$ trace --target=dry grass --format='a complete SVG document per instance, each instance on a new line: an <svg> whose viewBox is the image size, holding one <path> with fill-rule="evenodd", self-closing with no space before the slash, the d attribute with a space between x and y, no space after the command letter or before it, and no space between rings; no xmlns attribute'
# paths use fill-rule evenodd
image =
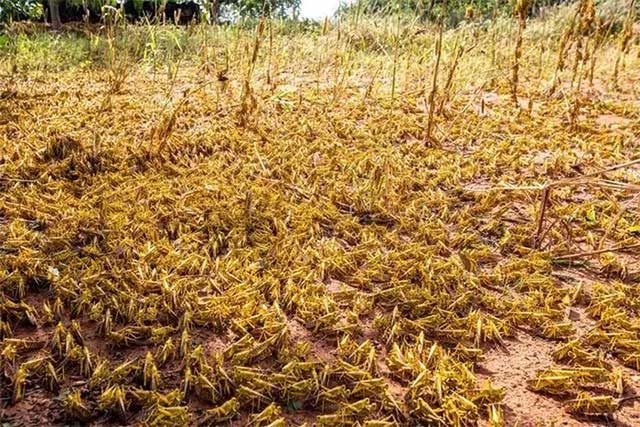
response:
<svg viewBox="0 0 640 427"><path fill-rule="evenodd" d="M579 73L593 72L593 83L571 88L572 70L557 66L558 48L575 54L578 34L565 30L573 10L561 9L538 21L498 20L489 24L470 24L442 34L441 73L434 73L437 32L411 21L351 19L303 35L277 23L263 22L258 29L193 27L188 29L127 27L127 45L95 35L78 51L82 37L60 36L46 63L29 54L24 45L54 47L54 42L38 32L15 38L16 48L2 58L4 88L0 100L0 391L3 421L46 419L42 424L80 423L170 425L227 423L253 426L316 425L513 425L547 421L545 412L521 414L509 407L511 388L501 386L500 374L481 373L482 359L524 334L543 351L557 343L544 370L524 365L528 378L520 384L575 417L632 423L640 410L631 385L640 366L638 249L640 214L634 200L640 181L638 164L601 171L637 159L640 130L638 47L627 41L620 61L620 35L614 32L597 46L598 61L582 63ZM582 332L572 315L583 309L595 326ZM107 55L107 49L128 49L127 63ZM518 65L517 78L512 76L514 51ZM542 189L553 188L541 204Z"/></svg>

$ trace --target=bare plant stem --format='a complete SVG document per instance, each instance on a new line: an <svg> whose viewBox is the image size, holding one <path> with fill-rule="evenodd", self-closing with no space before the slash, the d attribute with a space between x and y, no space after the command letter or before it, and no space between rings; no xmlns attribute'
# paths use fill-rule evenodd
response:
<svg viewBox="0 0 640 427"><path fill-rule="evenodd" d="M435 49L436 59L432 79L431 89L429 93L428 106L427 133L427 140L432 141L432 133L435 105L435 98L437 91L437 84L439 68L441 60L444 28L444 18L447 8L447 2L445 1L442 13L439 22L439 31Z"/></svg>
<svg viewBox="0 0 640 427"><path fill-rule="evenodd" d="M511 97L515 107L518 107L518 100L517 93L519 76L520 60L522 53L523 35L526 28L526 16L528 7L524 0L518 3L517 9L518 21L518 29L516 37L516 42L514 50L514 58L512 68L511 91Z"/></svg>
<svg viewBox="0 0 640 427"><path fill-rule="evenodd" d="M549 201L551 190L551 186L544 186L541 196L541 203L537 221L537 229L536 234L534 240L534 246L538 249L541 243L541 238L545 216L547 208Z"/></svg>
<svg viewBox="0 0 640 427"><path fill-rule="evenodd" d="M628 51L631 40L633 36L633 32L634 10L635 0L630 0L628 10L620 40L620 47L618 55L615 62L613 74L613 86L616 87L618 86L619 73L620 67L625 55Z"/></svg>
<svg viewBox="0 0 640 427"><path fill-rule="evenodd" d="M262 15L255 31L255 36L253 46L252 55L250 59L245 77L243 81L241 98L240 121L241 125L246 125L247 115L253 111L256 106L256 101L251 86L251 80L257 59L261 44L261 37L264 31L265 21L264 15L266 2L263 5Z"/></svg>
<svg viewBox="0 0 640 427"><path fill-rule="evenodd" d="M625 246L621 246L610 248L602 249L594 251L575 253L562 256L554 259L557 260L568 260L587 257L601 254L611 252L617 252L640 248L640 243L634 244Z"/></svg>
<svg viewBox="0 0 640 427"><path fill-rule="evenodd" d="M579 9L578 9L567 26L562 36L559 44L557 60L556 66L552 83L548 93L551 97L557 89L560 77L560 72L564 69L566 52L571 46L571 41L575 26L576 21L579 15Z"/></svg>
<svg viewBox="0 0 640 427"><path fill-rule="evenodd" d="M395 97L397 79L397 73L399 57L400 30L400 14L398 11L397 16L397 24L395 37L394 42L394 59L393 63L392 86L391 97L393 101Z"/></svg>
<svg viewBox="0 0 640 427"><path fill-rule="evenodd" d="M453 84L454 77L459 61L463 54L464 50L458 43L456 40L456 45L454 49L454 58L449 70L443 91L437 113L441 115L444 109L445 105L449 99L450 93L451 88Z"/></svg>

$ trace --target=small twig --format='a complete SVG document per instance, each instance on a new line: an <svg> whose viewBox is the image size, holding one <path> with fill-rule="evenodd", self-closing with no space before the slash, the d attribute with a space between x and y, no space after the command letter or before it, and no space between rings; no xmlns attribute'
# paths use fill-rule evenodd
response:
<svg viewBox="0 0 640 427"><path fill-rule="evenodd" d="M618 399L618 405L620 405L625 402L635 400L640 400L640 395L632 395Z"/></svg>
<svg viewBox="0 0 640 427"><path fill-rule="evenodd" d="M618 182L619 181L601 179L595 182L595 183L602 187L605 187L623 191L640 192L640 186L628 183Z"/></svg>
<svg viewBox="0 0 640 427"><path fill-rule="evenodd" d="M546 211L551 190L551 186L547 186L543 188L541 205L538 217L537 224L537 229L534 241L534 247L539 248L544 221Z"/></svg>
<svg viewBox="0 0 640 427"><path fill-rule="evenodd" d="M555 225L559 223L562 218L558 217L543 231L539 238L538 245L541 246L548 233L555 227Z"/></svg>
<svg viewBox="0 0 640 427"><path fill-rule="evenodd" d="M612 166L599 171L573 178L569 178L556 181L543 185L518 186L514 185L506 185L487 188L467 189L467 191L475 192L498 191L536 191L543 190L546 188L556 187L573 184L583 184L588 183L589 178L593 178L599 175L638 164L640 164L640 158L628 162ZM637 186L631 184L621 183L616 183L613 181L605 180L600 184L607 186L631 190L636 190Z"/></svg>
<svg viewBox="0 0 640 427"><path fill-rule="evenodd" d="M432 140L432 132L435 108L435 98L438 87L437 83L440 63L441 62L444 26L444 15L447 9L447 0L443 4L443 10L439 19L439 32L436 41L435 49L436 59L432 78L431 87L428 98L428 111L426 136L428 141Z"/></svg>
<svg viewBox="0 0 640 427"><path fill-rule="evenodd" d="M604 249L593 251L577 253L561 256L554 259L554 261L563 260L567 260L586 257L602 254L602 253L623 251L638 248L640 248L640 243L630 245Z"/></svg>
<svg viewBox="0 0 640 427"><path fill-rule="evenodd" d="M36 180L23 179L7 177L0 176L0 181L14 182L23 183L35 183L38 181Z"/></svg>
<svg viewBox="0 0 640 427"><path fill-rule="evenodd" d="M561 186L575 184L588 184L590 179L608 172L628 167L636 164L640 164L640 158L622 164L614 165L605 169L578 177L565 179L549 183L543 186L514 186L494 187L487 189L468 189L468 191L479 192L497 190L510 191L521 190L529 190L542 191L542 196L541 205L537 220L537 229L534 238L534 247L539 248L542 240L544 221L550 195L552 188ZM601 184L619 189L636 190L637 186L611 181L603 180ZM596 254L601 252L595 253L585 253L584 256ZM603 250L603 252L609 252L613 250Z"/></svg>
<svg viewBox="0 0 640 427"><path fill-rule="evenodd" d="M522 186L508 185L503 186L499 186L486 188L467 188L464 190L471 192L479 192L500 191L538 191L543 190L547 186L542 185Z"/></svg>
<svg viewBox="0 0 640 427"><path fill-rule="evenodd" d="M268 172L268 170L265 165L258 150L257 144L255 140L254 139L253 146L254 150L257 158L263 171L264 172Z"/></svg>
<svg viewBox="0 0 640 427"><path fill-rule="evenodd" d="M563 180L558 181L552 185L560 185L564 184L571 183L578 181L578 182L586 178L591 178L605 173L624 168L637 164L640 164L640 158L625 163L611 166L602 170L598 171L575 178L571 178Z"/></svg>
<svg viewBox="0 0 640 427"><path fill-rule="evenodd" d="M562 223L566 230L567 235L569 240L569 246L573 246L574 244L573 234L571 230L571 228L568 222L564 219L563 218L561 223Z"/></svg>

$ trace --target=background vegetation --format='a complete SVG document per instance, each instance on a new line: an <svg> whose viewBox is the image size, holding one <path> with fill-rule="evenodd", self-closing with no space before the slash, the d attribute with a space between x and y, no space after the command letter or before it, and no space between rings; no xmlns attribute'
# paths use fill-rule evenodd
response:
<svg viewBox="0 0 640 427"><path fill-rule="evenodd" d="M513 0L475 0L469 1L455 0L451 1L433 0L359 0L348 5L342 5L337 14L351 13L392 15L400 13L408 14L417 19L435 21L443 14L446 15L446 22L452 26L466 19L487 18L501 14L512 14ZM210 13L213 9L220 19L226 20L260 16L264 4L266 13L274 17L295 19L298 15L300 0L225 0L194 0L204 11ZM0 0L0 21L27 19L42 19L43 4L49 0ZM96 15L100 15L102 6L108 5L116 7L120 4L114 0L58 0L59 3L80 7L86 7ZM531 13L536 14L542 9L565 2L567 0L540 0L532 3ZM135 9L141 10L144 0L128 0ZM158 5L169 2L179 3L185 0L157 0Z"/></svg>
<svg viewBox="0 0 640 427"><path fill-rule="evenodd" d="M264 7L265 13L278 18L294 18L299 10L300 0L200 0L192 0L199 5L205 18L214 13L218 19L229 20L234 20L240 17L259 17ZM0 0L0 22L11 20L21 20L30 19L35 20L42 19L44 6L48 6L49 0ZM57 3L80 8L85 8L96 16L101 16L103 5L117 8L121 5L115 0L57 0ZM141 12L145 0L127 0L134 10ZM150 0L159 8L167 3L184 3L186 0Z"/></svg>

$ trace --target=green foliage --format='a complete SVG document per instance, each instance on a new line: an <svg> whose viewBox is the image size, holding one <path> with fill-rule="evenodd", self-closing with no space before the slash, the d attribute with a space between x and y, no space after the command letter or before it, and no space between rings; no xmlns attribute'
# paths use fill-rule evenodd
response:
<svg viewBox="0 0 640 427"><path fill-rule="evenodd" d="M41 17L43 12L42 3L38 0L0 0L0 23L18 19L37 19Z"/></svg>
<svg viewBox="0 0 640 427"><path fill-rule="evenodd" d="M475 0L471 1L459 0L451 0L447 1L439 0L361 0L349 6L343 6L340 11L342 13L351 13L354 11L365 14L391 14L398 13L409 14L423 20L435 21L444 13L445 18L450 24L454 25L464 19L466 15L470 14L475 17L482 16L489 16L499 11L503 11L510 8L510 0Z"/></svg>
<svg viewBox="0 0 640 427"><path fill-rule="evenodd" d="M211 0L192 0L200 5L201 9L208 13L214 4L217 9L218 17L224 20L234 20L240 17L257 18L262 15L264 2L264 12L266 16L283 19L296 17L300 6L300 0L266 0L266 3L261 0L219 0L215 2ZM43 15L43 0L0 0L0 22L6 22L12 20L40 19ZM100 14L103 6L108 5L115 7L119 5L116 0L58 0L62 3L73 6L86 7L94 14ZM144 0L126 0L133 5L134 10L142 12ZM165 3L183 3L190 0L156 0L158 5Z"/></svg>
<svg viewBox="0 0 640 427"><path fill-rule="evenodd" d="M46 32L39 32L32 34L22 34L10 33L5 46L3 46L2 36L0 36L0 60L11 54L17 70L26 70L48 72L80 68L84 68L91 64L91 40L79 34L71 32L66 32L59 34L53 34Z"/></svg>
<svg viewBox="0 0 640 427"><path fill-rule="evenodd" d="M243 17L260 17L263 11L263 2L264 4L264 12L266 16L271 16L275 18L289 18L296 15L300 6L300 0L268 0L264 3L263 0L223 0L219 2L221 8L221 12L231 18L240 16Z"/></svg>
<svg viewBox="0 0 640 427"><path fill-rule="evenodd" d="M350 13L367 14L381 14L385 15L398 13L410 15L426 21L436 21L443 15L447 24L454 26L464 20L470 20L487 18L498 15L511 15L514 3L512 0L406 0L359 0L350 5L344 5L339 9L340 14ZM534 2L536 8L563 3L563 0L538 0Z"/></svg>

